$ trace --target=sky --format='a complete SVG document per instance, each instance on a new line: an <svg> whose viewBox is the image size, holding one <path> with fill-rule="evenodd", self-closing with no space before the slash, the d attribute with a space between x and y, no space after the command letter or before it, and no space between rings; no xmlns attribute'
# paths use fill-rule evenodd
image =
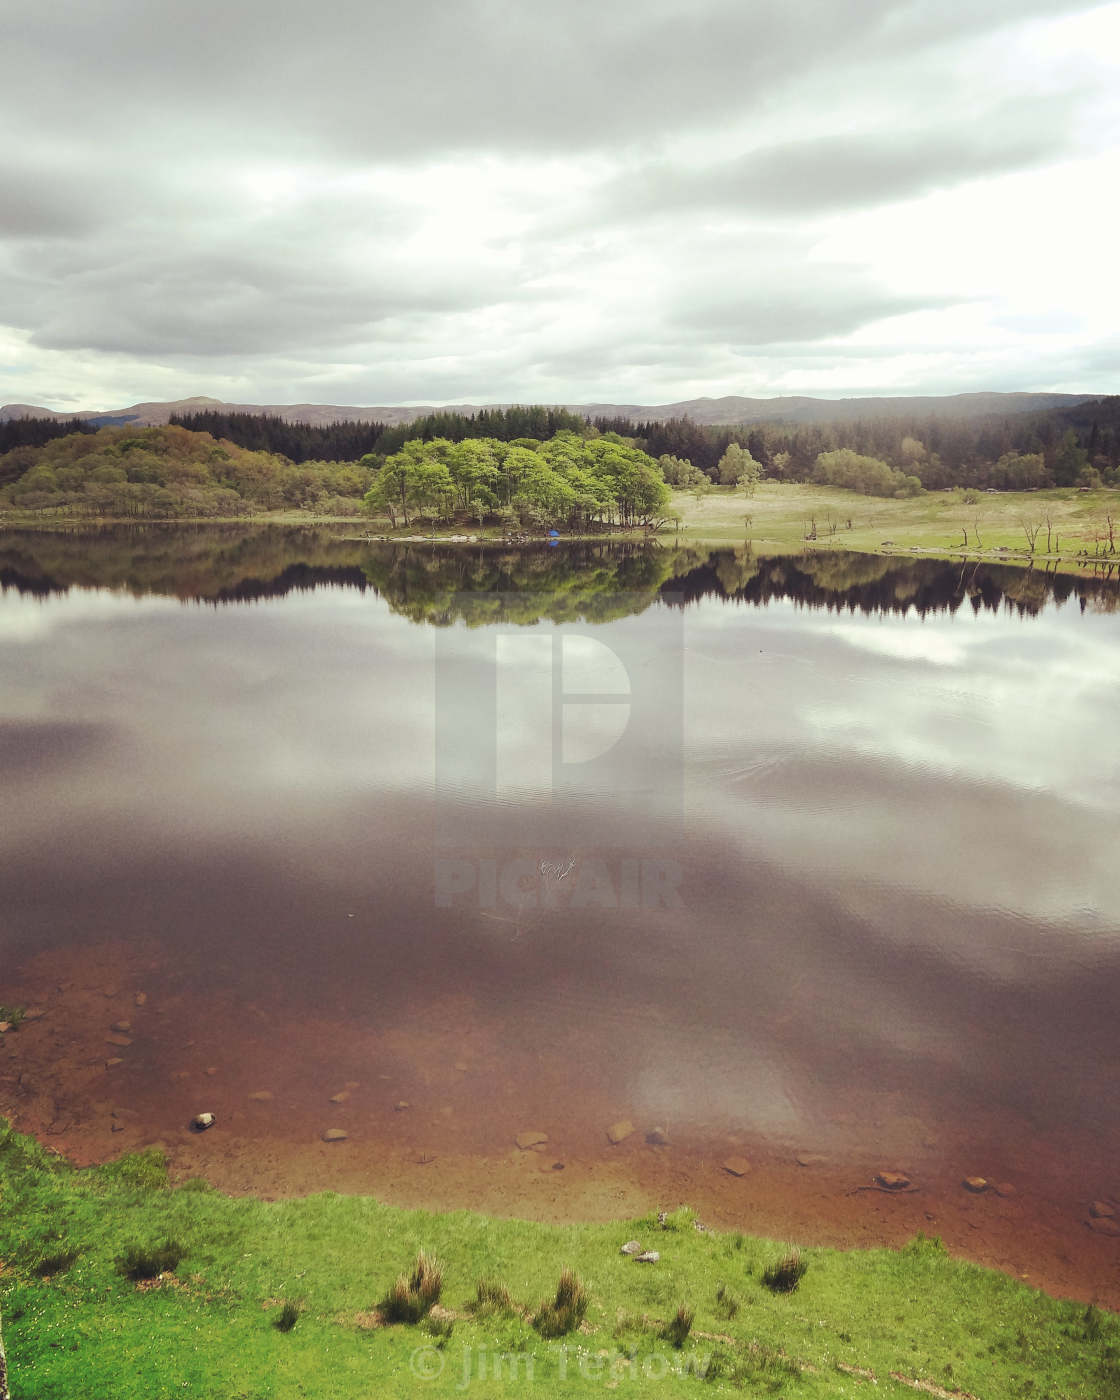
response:
<svg viewBox="0 0 1120 1400"><path fill-rule="evenodd" d="M721 394L843 396L1009 390L1116 393L1120 376L1120 287L1114 249L1120 204L1120 3L1089 7L1074 0L573 0L545 5L536 0L316 0L200 0L189 8L163 0L5 0L0 35L6 59L0 118L0 401L75 411L202 395L243 403L432 404L459 402L661 403Z"/></svg>

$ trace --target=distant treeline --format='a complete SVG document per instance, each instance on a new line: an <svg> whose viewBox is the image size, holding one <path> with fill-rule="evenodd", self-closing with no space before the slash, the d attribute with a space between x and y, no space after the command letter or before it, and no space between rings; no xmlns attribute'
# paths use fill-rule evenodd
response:
<svg viewBox="0 0 1120 1400"><path fill-rule="evenodd" d="M704 426L686 418L643 423L626 418L595 418L594 428L630 438L654 458L668 456L689 461L715 481L723 453L731 443L747 448L766 476L795 481L811 480L820 455L843 450L881 461L916 477L927 490L956 485L1012 489L1016 486L1120 484L1120 396L1112 396L1073 407L987 418L887 418L807 425L772 423L738 426ZM1036 474L1014 461L1009 480L1008 459L1042 457L1039 479L1015 480L1017 474L1031 478Z"/></svg>
<svg viewBox="0 0 1120 1400"><path fill-rule="evenodd" d="M312 460L356 461L372 453L384 458L400 450L405 441L443 439L456 443L469 438L485 438L508 442L521 438L544 441L563 430L587 432L586 420L563 409L538 406L515 406L503 409L484 409L470 416L440 411L394 427L380 422L342 422L321 426L287 421L275 415L206 411L172 416L170 422L193 431L206 432L250 450L272 452L297 463Z"/></svg>
<svg viewBox="0 0 1120 1400"><path fill-rule="evenodd" d="M349 421L319 426L299 422L291 423L276 415L213 411L201 411L195 413L171 415L170 423L192 431L205 433L251 451L265 452L281 456L296 464L312 461L356 461L377 450L379 439L389 430L385 423Z"/></svg>
<svg viewBox="0 0 1120 1400"><path fill-rule="evenodd" d="M63 419L30 417L7 419L0 423L0 455L22 446L39 447L54 439L78 433L93 433L102 425L90 423L79 418Z"/></svg>

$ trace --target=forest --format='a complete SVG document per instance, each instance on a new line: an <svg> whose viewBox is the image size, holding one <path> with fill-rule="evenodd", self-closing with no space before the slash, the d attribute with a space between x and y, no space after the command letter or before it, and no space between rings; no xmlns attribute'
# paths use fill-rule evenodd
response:
<svg viewBox="0 0 1120 1400"><path fill-rule="evenodd" d="M1004 491L1120 485L1120 395L1067 408L969 419L886 419L806 425L701 426L688 419L638 423L622 419L587 421L562 409L537 406L488 409L466 416L441 411L399 426L353 422L316 427L266 415L206 412L160 428L105 427L96 431L75 420L14 419L0 425L0 510L122 519L234 518L269 511L308 511L323 515L357 516L369 511L395 525L454 520L522 528L563 525L573 529L649 526L672 517L665 485L701 493L714 483L752 490L760 479L830 485L895 499L955 486Z"/></svg>

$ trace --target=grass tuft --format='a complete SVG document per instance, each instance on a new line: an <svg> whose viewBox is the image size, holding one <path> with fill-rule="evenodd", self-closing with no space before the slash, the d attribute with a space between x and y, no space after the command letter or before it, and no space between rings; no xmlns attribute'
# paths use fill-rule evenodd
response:
<svg viewBox="0 0 1120 1400"><path fill-rule="evenodd" d="M585 1316L588 1303L588 1296L582 1284L571 1269L565 1268L561 1273L554 1301L543 1300L532 1320L533 1327L546 1339L565 1335L577 1329Z"/></svg>
<svg viewBox="0 0 1120 1400"><path fill-rule="evenodd" d="M798 1249L792 1247L781 1259L767 1266L761 1275L761 1282L774 1293L791 1293L795 1291L808 1268L808 1262L803 1259Z"/></svg>
<svg viewBox="0 0 1120 1400"><path fill-rule="evenodd" d="M402 1274L396 1280L378 1307L386 1322L395 1323L416 1324L428 1314L441 1295L443 1282L442 1266L420 1250L411 1276Z"/></svg>
<svg viewBox="0 0 1120 1400"><path fill-rule="evenodd" d="M114 1261L118 1273L134 1281L150 1280L174 1271L186 1252L185 1248L176 1240L166 1239L161 1244L153 1246L130 1244Z"/></svg>
<svg viewBox="0 0 1120 1400"><path fill-rule="evenodd" d="M477 1280L475 1300L468 1304L468 1309L477 1317L500 1315L513 1315L520 1311L505 1284L497 1280L485 1278Z"/></svg>
<svg viewBox="0 0 1120 1400"><path fill-rule="evenodd" d="M25 1018L26 1008L22 1006L10 1006L0 1003L0 1022L7 1022L14 1030L18 1030Z"/></svg>
<svg viewBox="0 0 1120 1400"><path fill-rule="evenodd" d="M717 1286L716 1295L717 1309L724 1318L730 1322L738 1313L742 1303L741 1299L726 1283L722 1282Z"/></svg>
<svg viewBox="0 0 1120 1400"><path fill-rule="evenodd" d="M299 1305L291 1301L285 1302L273 1324L277 1331L288 1333L293 1330L300 1316L301 1310Z"/></svg>
<svg viewBox="0 0 1120 1400"><path fill-rule="evenodd" d="M694 1320L694 1309L682 1303L678 1308L676 1314L662 1329L662 1337L671 1343L673 1347L680 1349L690 1334Z"/></svg>

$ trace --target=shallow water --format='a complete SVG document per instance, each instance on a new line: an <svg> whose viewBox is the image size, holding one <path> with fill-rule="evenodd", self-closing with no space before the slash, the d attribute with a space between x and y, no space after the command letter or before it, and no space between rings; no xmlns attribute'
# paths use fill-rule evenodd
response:
<svg viewBox="0 0 1120 1400"><path fill-rule="evenodd" d="M680 1151L679 1170L734 1148L766 1162L813 1150L840 1168L897 1165L920 1177L1041 1178L1075 1198L1120 1192L1116 1082L1120 994L1120 754L1115 737L1120 656L1116 585L972 566L828 555L797 560L603 546L524 551L389 549L315 533L145 531L101 537L0 536L0 1002L35 999L49 1015L0 1042L0 1107L87 1158L158 1135L196 1164L204 1145L229 1165L262 1143L313 1142L328 1124L415 1157L499 1157L525 1127L548 1133L547 1158L618 1164L604 1128L630 1119L633 1154L656 1125ZM200 1107L217 1111L223 1138L188 1139L184 1124ZM128 1046L105 1045L116 1020L129 1020Z"/></svg>

